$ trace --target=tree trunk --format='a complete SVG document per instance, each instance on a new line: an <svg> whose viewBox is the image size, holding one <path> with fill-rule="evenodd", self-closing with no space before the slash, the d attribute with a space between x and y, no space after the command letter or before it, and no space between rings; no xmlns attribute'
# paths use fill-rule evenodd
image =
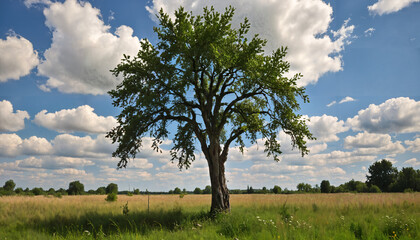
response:
<svg viewBox="0 0 420 240"><path fill-rule="evenodd" d="M211 212L213 214L221 212L230 212L229 192L226 184L225 171L224 164L226 160L225 157L219 155L220 153L220 147L218 147L217 151L213 151L210 155L210 159L207 159L209 167L210 178L211 182L212 193Z"/></svg>

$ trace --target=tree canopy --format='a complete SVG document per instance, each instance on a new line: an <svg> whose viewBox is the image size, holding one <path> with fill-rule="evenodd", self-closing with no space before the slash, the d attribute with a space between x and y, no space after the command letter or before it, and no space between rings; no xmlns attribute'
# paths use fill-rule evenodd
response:
<svg viewBox="0 0 420 240"><path fill-rule="evenodd" d="M394 167L393 167L391 162L385 159L380 160L382 161L378 161L372 164L368 169L369 175L365 176L367 177L367 183L370 185L374 185L378 186L381 190L381 191L385 192L390 190L389 187L395 180L397 176L398 170Z"/></svg>
<svg viewBox="0 0 420 240"><path fill-rule="evenodd" d="M296 111L300 109L298 98L308 103L308 98L303 87L299 87L296 82L302 75L297 74L289 78L284 75L289 71L290 65L284 58L288 48L282 47L268 55L263 52L266 41L256 35L248 40L249 23L246 18L236 30L230 25L235 11L231 6L223 13L216 12L213 8L204 8L203 15L193 16L181 7L176 11L174 21L162 9L157 16L160 25L154 29L159 41L154 45L147 40L142 40L140 52L135 57L124 56L121 63L112 71L114 75L123 77L122 83L109 93L113 99L114 106L123 108L118 117L118 125L106 135L119 145L112 156L121 158L117 167L126 167L128 160L134 158L137 152L141 149L144 137L149 136L153 139L153 148L159 151L159 144L169 136L169 126L174 123L177 127L173 139L173 146L171 150L172 161L177 161L179 168L188 168L195 159L197 142L209 165L213 196L212 201L223 198L227 205L222 208L228 209L228 194L224 172L224 167L231 144L237 144L242 151L245 146L245 139L249 139L251 144L260 139L264 142L265 152L276 160L281 152L278 136L280 130L291 136L293 146L299 149L303 155L307 153L306 141L313 138L306 125L305 120Z"/></svg>

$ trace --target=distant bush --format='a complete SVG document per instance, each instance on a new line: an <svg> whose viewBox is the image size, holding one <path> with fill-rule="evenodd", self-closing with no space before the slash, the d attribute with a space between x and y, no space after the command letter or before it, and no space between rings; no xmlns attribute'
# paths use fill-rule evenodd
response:
<svg viewBox="0 0 420 240"><path fill-rule="evenodd" d="M375 185L372 185L371 187L370 185L369 192L374 193L381 193L381 191L379 187Z"/></svg>
<svg viewBox="0 0 420 240"><path fill-rule="evenodd" d="M275 185L272 191L274 192L272 193L279 194L280 194L282 190L281 187L280 187L276 185Z"/></svg>
<svg viewBox="0 0 420 240"><path fill-rule="evenodd" d="M106 201L111 202L117 201L117 194L112 192L113 193L109 193L105 199Z"/></svg>
<svg viewBox="0 0 420 240"><path fill-rule="evenodd" d="M203 192L200 188L196 187L193 192L195 194L202 194L202 192Z"/></svg>
<svg viewBox="0 0 420 240"><path fill-rule="evenodd" d="M117 195L118 191L118 185L114 183L110 183L106 188L106 192L107 194L112 193L116 193Z"/></svg>

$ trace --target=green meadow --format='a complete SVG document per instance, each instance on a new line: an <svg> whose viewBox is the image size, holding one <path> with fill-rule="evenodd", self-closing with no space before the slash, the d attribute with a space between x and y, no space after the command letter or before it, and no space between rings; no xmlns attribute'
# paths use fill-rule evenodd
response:
<svg viewBox="0 0 420 240"><path fill-rule="evenodd" d="M0 197L0 239L204 239L420 239L420 193L344 193L340 194L257 194L231 195L231 213L208 216L211 199L211 195L149 195L131 196L119 195L117 202L106 202L106 195L86 196L65 196L61 198L44 196L14 196Z"/></svg>

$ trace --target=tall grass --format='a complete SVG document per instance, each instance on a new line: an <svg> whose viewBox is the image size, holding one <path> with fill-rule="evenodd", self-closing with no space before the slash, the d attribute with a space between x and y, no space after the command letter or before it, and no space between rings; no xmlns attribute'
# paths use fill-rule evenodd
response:
<svg viewBox="0 0 420 240"><path fill-rule="evenodd" d="M119 195L117 202L105 202L105 196L66 196L59 198L39 196L33 197L10 196L0 198L0 239L173 239L340 239L419 239L420 219L420 193L372 194L344 194L246 195L231 195L232 214L221 214L212 219L206 214L210 208L211 195L185 195L182 199L177 195L150 195L150 213L147 209L147 196L131 196Z"/></svg>

